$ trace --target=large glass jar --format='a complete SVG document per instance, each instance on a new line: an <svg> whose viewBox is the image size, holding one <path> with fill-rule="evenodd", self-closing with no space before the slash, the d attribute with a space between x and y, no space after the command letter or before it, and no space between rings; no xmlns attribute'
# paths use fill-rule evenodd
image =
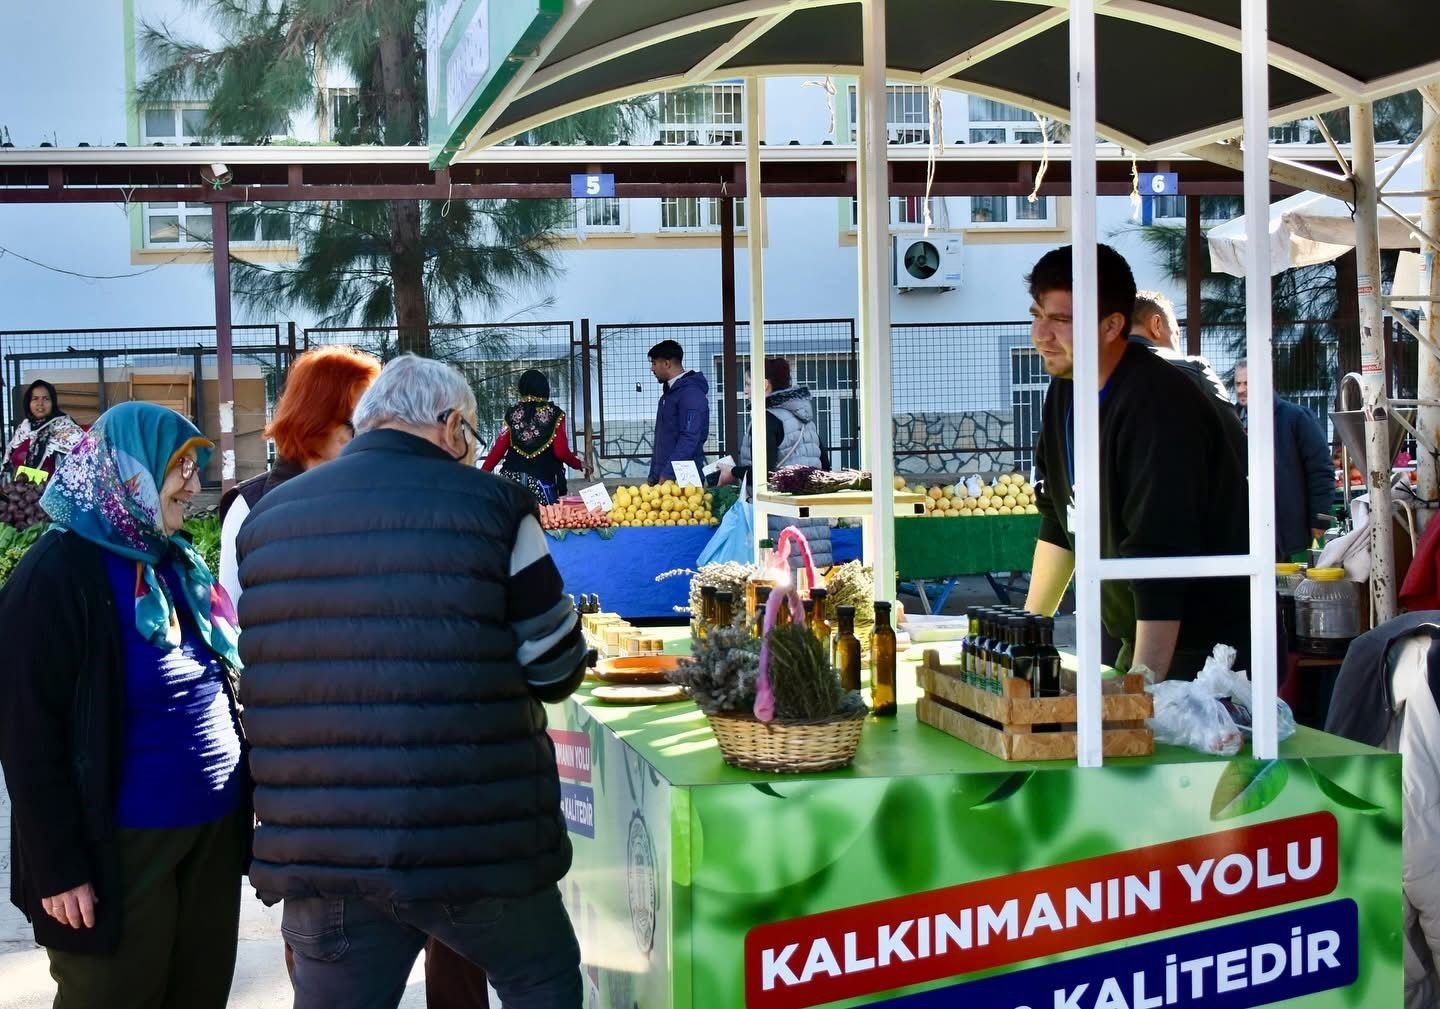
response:
<svg viewBox="0 0 1440 1009"><path fill-rule="evenodd" d="M1306 573L1304 582L1296 588L1294 596L1296 612L1296 641L1299 651L1327 655L1344 655L1349 645L1361 632L1362 595L1360 583L1346 580L1343 568L1313 568Z"/></svg>
<svg viewBox="0 0 1440 1009"><path fill-rule="evenodd" d="M1296 625L1295 592L1305 579L1304 567L1297 563L1281 563L1275 565L1277 604L1281 615L1283 631L1288 646L1292 649L1296 647Z"/></svg>

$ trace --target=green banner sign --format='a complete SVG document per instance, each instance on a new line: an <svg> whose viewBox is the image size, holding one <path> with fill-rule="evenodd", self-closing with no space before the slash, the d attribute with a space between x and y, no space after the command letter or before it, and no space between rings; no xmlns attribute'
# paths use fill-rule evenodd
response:
<svg viewBox="0 0 1440 1009"><path fill-rule="evenodd" d="M427 75L429 142L432 168L445 168L462 148L472 129L513 77L522 61L532 56L564 10L564 0L427 0Z"/></svg>
<svg viewBox="0 0 1440 1009"><path fill-rule="evenodd" d="M576 863L562 887L582 942L589 1009L836 1009L880 1005L903 1009L1172 1009L1243 1009L1275 1005L1307 1009L1396 1006L1402 1002L1401 808L1399 758L1304 729L1284 746L1279 760L1221 759L1174 751L1085 770L1063 763L1007 765L922 726L893 735L933 737L934 751L915 748L909 771L894 777L865 766L805 779L724 769L704 722L683 704L633 710L590 707L583 697L549 709ZM944 747L967 749L970 771L936 756ZM885 741L872 732L861 746L881 750Z"/></svg>

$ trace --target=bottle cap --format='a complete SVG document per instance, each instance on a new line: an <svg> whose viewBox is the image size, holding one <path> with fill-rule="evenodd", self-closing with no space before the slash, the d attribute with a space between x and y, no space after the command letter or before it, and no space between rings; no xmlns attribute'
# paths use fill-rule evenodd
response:
<svg viewBox="0 0 1440 1009"><path fill-rule="evenodd" d="M713 586L702 586L701 591L702 597L707 596L712 596L717 595L718 589Z"/></svg>
<svg viewBox="0 0 1440 1009"><path fill-rule="evenodd" d="M877 613L886 613L890 612L892 605L889 601L876 601L874 606Z"/></svg>
<svg viewBox="0 0 1440 1009"><path fill-rule="evenodd" d="M843 619L853 619L857 609L851 605L842 605L837 608L837 615Z"/></svg>
<svg viewBox="0 0 1440 1009"><path fill-rule="evenodd" d="M733 593L726 591L720 591L716 590L716 598L717 602L732 602L734 597Z"/></svg>

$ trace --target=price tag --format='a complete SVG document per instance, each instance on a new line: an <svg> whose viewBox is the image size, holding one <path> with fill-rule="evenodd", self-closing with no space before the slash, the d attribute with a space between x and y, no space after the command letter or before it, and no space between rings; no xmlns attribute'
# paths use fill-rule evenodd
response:
<svg viewBox="0 0 1440 1009"><path fill-rule="evenodd" d="M610 495L604 484L600 483L581 489L580 495L587 510L599 510L608 512L613 510L613 503Z"/></svg>
<svg viewBox="0 0 1440 1009"><path fill-rule="evenodd" d="M611 198L615 197L615 175L608 174L572 174L572 198L578 199Z"/></svg>
<svg viewBox="0 0 1440 1009"><path fill-rule="evenodd" d="M706 477L719 472L720 469L727 466L732 468L736 465L734 458L728 455L711 463L704 468L703 473Z"/></svg>
<svg viewBox="0 0 1440 1009"><path fill-rule="evenodd" d="M694 461L676 461L671 464L679 487L699 487L703 486L699 471Z"/></svg>
<svg viewBox="0 0 1440 1009"><path fill-rule="evenodd" d="M49 474L43 470L24 466L20 466L16 468L16 476L24 476L33 484L44 484L49 478Z"/></svg>

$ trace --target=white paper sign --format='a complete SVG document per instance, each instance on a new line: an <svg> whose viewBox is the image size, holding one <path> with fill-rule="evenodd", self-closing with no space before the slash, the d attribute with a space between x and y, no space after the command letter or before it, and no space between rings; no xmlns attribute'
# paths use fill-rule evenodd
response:
<svg viewBox="0 0 1440 1009"><path fill-rule="evenodd" d="M676 461L671 464L679 487L699 487L703 486L698 468L693 461Z"/></svg>
<svg viewBox="0 0 1440 1009"><path fill-rule="evenodd" d="M593 511L598 509L606 512L613 511L613 503L610 495L603 482L581 489L580 496L587 509Z"/></svg>
<svg viewBox="0 0 1440 1009"><path fill-rule="evenodd" d="M734 458L728 455L706 466L703 471L704 476L710 476L720 471L720 469L727 466L732 468L736 465Z"/></svg>

